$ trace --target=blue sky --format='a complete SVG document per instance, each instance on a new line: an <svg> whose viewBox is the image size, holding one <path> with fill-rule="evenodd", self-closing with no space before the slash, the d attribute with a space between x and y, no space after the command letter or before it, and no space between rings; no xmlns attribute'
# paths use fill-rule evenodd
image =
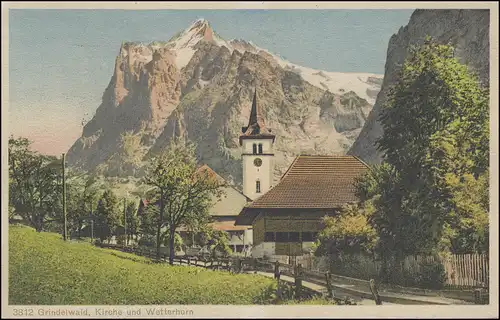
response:
<svg viewBox="0 0 500 320"><path fill-rule="evenodd" d="M341 72L362 72L383 74L388 42L391 36L407 23L413 10L201 10L63 10L20 9L9 11L9 101L10 131L16 135L26 136L35 141L34 147L44 152L58 154L66 151L81 133L83 117L88 120L99 106L103 92L112 76L115 59L122 41L142 41L167 40L176 33L186 28L197 18L206 18L215 31L225 39L241 38L252 42L297 64L323 70Z"/></svg>

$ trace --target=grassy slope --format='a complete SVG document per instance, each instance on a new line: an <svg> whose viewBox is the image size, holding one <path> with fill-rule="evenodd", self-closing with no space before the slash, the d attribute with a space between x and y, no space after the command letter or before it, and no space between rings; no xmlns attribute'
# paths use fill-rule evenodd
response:
<svg viewBox="0 0 500 320"><path fill-rule="evenodd" d="M273 280L255 275L233 275L229 273L205 270L200 268L150 264L146 259L129 254L94 247L87 243L79 242L64 243L58 234L44 233L37 233L31 228L19 226L9 226L9 304L82 305L130 304L134 305L151 304L250 304L273 284Z"/></svg>

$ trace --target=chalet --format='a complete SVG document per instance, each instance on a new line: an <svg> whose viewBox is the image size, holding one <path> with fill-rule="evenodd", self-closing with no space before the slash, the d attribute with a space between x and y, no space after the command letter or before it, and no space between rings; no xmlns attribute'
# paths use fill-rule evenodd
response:
<svg viewBox="0 0 500 320"><path fill-rule="evenodd" d="M236 225L251 225L253 229L253 245L252 256L257 257L281 255L296 256L306 253L312 246L318 233L322 227L322 218L326 215L334 215L343 205L356 201L354 186L354 180L368 169L367 165L354 156L318 156L302 155L297 157L277 185L242 209L236 221Z"/></svg>
<svg viewBox="0 0 500 320"><path fill-rule="evenodd" d="M219 181L223 186L221 188L224 194L218 200L214 195L213 205L209 210L210 215L212 220L209 224L213 229L225 231L228 235L229 239L229 243L234 252L242 252L251 247L253 238L251 226L239 226L235 225L235 219L241 210L250 200L234 187L227 184L223 178L205 164L198 169L199 172L208 171L209 175ZM194 234L181 225L176 231L180 234L183 239L184 244L192 247ZM139 203L138 214L142 214L149 203L144 199Z"/></svg>
<svg viewBox="0 0 500 320"><path fill-rule="evenodd" d="M242 147L243 177L243 193L253 201L243 207L236 220L235 226L252 226L253 232L252 257L273 256L299 256L311 248L319 231L322 227L322 218L326 215L333 215L345 204L357 201L353 187L355 179L369 169L366 164L354 156L336 156L302 155L296 158L276 186L272 186L273 165L275 136L265 125L255 92L248 126L243 128L239 143Z"/></svg>

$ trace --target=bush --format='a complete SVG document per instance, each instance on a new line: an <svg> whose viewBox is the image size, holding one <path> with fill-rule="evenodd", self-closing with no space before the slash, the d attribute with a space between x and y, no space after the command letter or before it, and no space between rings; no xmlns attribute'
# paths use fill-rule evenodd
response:
<svg viewBox="0 0 500 320"><path fill-rule="evenodd" d="M276 291L276 283L273 283L268 286L258 295L254 298L254 304L264 305L275 304L277 300Z"/></svg>
<svg viewBox="0 0 500 320"><path fill-rule="evenodd" d="M125 235L118 235L116 238L117 244L120 245L125 245Z"/></svg>
<svg viewBox="0 0 500 320"><path fill-rule="evenodd" d="M421 267L421 269L417 276L415 280L417 285L422 288L433 289L443 289L447 276L444 267L441 263L437 262L433 262L431 263L424 263Z"/></svg>
<svg viewBox="0 0 500 320"><path fill-rule="evenodd" d="M438 290L443 288L446 281L447 275L442 264L439 262L433 261L435 262L424 262L419 265L419 271L415 272L409 272L403 269L402 265L398 265L394 262L388 264L388 268L385 274L382 270L381 277L382 281L389 284L426 289L433 289Z"/></svg>
<svg viewBox="0 0 500 320"><path fill-rule="evenodd" d="M138 242L138 246L151 247L156 247L156 236L146 234L146 235L141 236L141 237Z"/></svg>

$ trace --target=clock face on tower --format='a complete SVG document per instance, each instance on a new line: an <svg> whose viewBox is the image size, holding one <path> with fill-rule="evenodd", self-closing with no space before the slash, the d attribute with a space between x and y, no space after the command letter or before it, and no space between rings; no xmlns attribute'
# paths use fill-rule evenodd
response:
<svg viewBox="0 0 500 320"><path fill-rule="evenodd" d="M260 167L262 164L262 160L260 158L256 158L254 161L254 165L257 167Z"/></svg>

